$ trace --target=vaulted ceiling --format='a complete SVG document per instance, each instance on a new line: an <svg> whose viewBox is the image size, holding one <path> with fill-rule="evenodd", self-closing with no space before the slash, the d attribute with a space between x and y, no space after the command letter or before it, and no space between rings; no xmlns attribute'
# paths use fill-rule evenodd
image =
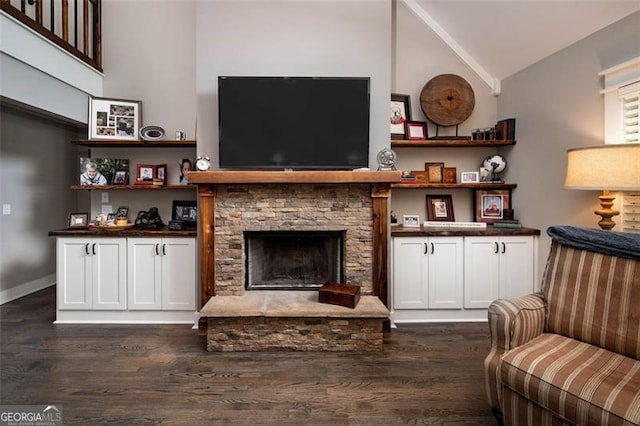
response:
<svg viewBox="0 0 640 426"><path fill-rule="evenodd" d="M640 0L504 0L500 1L472 0L400 0L449 44L467 61L475 61L477 67L485 72L485 82L496 78L499 92L499 81L572 44L640 9Z"/></svg>

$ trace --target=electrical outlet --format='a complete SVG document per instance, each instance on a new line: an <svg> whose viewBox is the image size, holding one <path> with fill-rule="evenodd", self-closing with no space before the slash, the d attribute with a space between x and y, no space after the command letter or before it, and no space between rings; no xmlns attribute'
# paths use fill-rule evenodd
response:
<svg viewBox="0 0 640 426"><path fill-rule="evenodd" d="M11 204L2 204L2 214L5 215L10 215L11 213Z"/></svg>
<svg viewBox="0 0 640 426"><path fill-rule="evenodd" d="M102 192L101 195L101 199L102 203L108 203L109 201L109 193L107 192Z"/></svg>

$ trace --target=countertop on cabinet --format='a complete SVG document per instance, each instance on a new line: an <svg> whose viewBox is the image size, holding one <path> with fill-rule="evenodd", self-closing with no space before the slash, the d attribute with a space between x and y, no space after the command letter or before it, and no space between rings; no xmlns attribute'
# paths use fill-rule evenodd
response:
<svg viewBox="0 0 640 426"><path fill-rule="evenodd" d="M133 228L111 230L103 228L69 229L62 229L49 231L48 236L65 237L75 236L80 237L197 237L197 229L177 230L170 230L167 226L156 229L143 229L132 227Z"/></svg>
<svg viewBox="0 0 640 426"><path fill-rule="evenodd" d="M467 228L423 227L404 227L401 225L391 225L391 237L397 237L420 236L515 236L540 235L540 229L523 227L521 228L500 228L489 226L485 228Z"/></svg>

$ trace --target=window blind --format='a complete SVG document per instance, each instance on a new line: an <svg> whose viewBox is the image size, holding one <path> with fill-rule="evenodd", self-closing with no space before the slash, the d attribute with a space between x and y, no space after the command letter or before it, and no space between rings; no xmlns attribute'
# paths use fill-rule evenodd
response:
<svg viewBox="0 0 640 426"><path fill-rule="evenodd" d="M640 123L639 119L640 115L640 81L626 86L621 87L618 92L621 104L622 120L622 141L628 143L636 143L640 142Z"/></svg>

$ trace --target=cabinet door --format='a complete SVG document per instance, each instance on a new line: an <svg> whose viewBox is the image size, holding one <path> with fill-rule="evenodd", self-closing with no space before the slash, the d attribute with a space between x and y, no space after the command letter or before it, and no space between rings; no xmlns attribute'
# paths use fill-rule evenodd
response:
<svg viewBox="0 0 640 426"><path fill-rule="evenodd" d="M161 240L154 238L127 238L127 247L128 307L130 310L161 309Z"/></svg>
<svg viewBox="0 0 640 426"><path fill-rule="evenodd" d="M428 308L427 297L427 239L418 237L397 237L393 239L393 304L395 309L423 309Z"/></svg>
<svg viewBox="0 0 640 426"><path fill-rule="evenodd" d="M432 237L428 239L428 307L431 309L458 309L462 308L463 271L463 237Z"/></svg>
<svg viewBox="0 0 640 426"><path fill-rule="evenodd" d="M527 236L503 236L500 240L500 287L499 294L501 298L513 298L518 297L532 293L534 289L534 274L533 270L534 260L534 250L533 237Z"/></svg>
<svg viewBox="0 0 640 426"><path fill-rule="evenodd" d="M98 310L123 310L127 308L126 297L126 238L97 238L93 240L90 248L92 264L92 286L93 304L92 308Z"/></svg>
<svg viewBox="0 0 640 426"><path fill-rule="evenodd" d="M167 310L194 310L196 297L196 260L195 238L164 238L162 241L161 251L162 255L162 309Z"/></svg>
<svg viewBox="0 0 640 426"><path fill-rule="evenodd" d="M464 308L481 308L486 309L494 300L499 298L499 281L500 277L499 268L500 249L498 237L478 237L464 237Z"/></svg>
<svg viewBox="0 0 640 426"><path fill-rule="evenodd" d="M79 309L91 309L92 305L92 289L91 282L92 278L91 245L90 240L82 238L57 238L57 301L58 309L62 310Z"/></svg>

